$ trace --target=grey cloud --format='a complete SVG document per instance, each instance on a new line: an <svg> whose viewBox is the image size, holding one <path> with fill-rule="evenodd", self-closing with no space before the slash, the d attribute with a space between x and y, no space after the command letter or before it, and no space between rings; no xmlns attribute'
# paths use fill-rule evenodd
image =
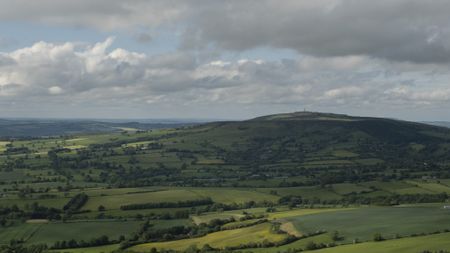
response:
<svg viewBox="0 0 450 253"><path fill-rule="evenodd" d="M141 43L145 43L143 44L150 43L153 39L153 38L149 33L141 32L134 35L135 40Z"/></svg>
<svg viewBox="0 0 450 253"><path fill-rule="evenodd" d="M243 0L206 5L193 19L194 24L189 33L186 40L191 41L194 33L199 43L205 41L230 50L244 50L262 46L296 49L299 53L325 57L356 55L365 55L397 61L408 61L420 63L435 62L450 62L450 17L447 12L450 8L450 2L443 0L428 1L418 0L391 0L371 1L351 0L285 1L268 0L264 1L247 1Z"/></svg>
<svg viewBox="0 0 450 253"><path fill-rule="evenodd" d="M450 61L450 2L446 0L380 0L376 1L366 0L251 0L229 1L189 0L134 0L130 1L108 0L90 1L86 0L72 1L47 0L37 1L14 0L0 0L0 20L13 20L39 22L56 25L81 26L107 30L165 27L167 29L184 29L182 48L200 49L212 45L224 50L241 51L264 46L293 49L300 53L321 57L328 57L362 55L402 62L425 63L446 63ZM146 34L140 34L137 39L147 41L151 38Z"/></svg>
<svg viewBox="0 0 450 253"><path fill-rule="evenodd" d="M98 0L94 1L86 0L69 1L49 0L32 1L22 0L0 0L0 20L17 21L27 21L38 22L55 25L64 25L76 27L92 27L103 30L110 30L127 28L136 26L147 27L153 27L178 18L184 11L185 5L182 1L166 0L133 0L129 1L113 0Z"/></svg>

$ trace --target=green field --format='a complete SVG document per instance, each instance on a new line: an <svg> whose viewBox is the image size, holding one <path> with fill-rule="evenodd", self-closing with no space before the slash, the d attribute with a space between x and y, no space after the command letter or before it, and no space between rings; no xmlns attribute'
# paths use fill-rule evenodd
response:
<svg viewBox="0 0 450 253"><path fill-rule="evenodd" d="M16 239L17 240L24 239L22 240L27 240L33 236L33 235L39 231L44 224L29 224L23 223L25 224L15 225L5 228L0 228L0 244L6 244L10 242L10 240Z"/></svg>
<svg viewBox="0 0 450 253"><path fill-rule="evenodd" d="M302 232L312 232L320 230L324 230L329 232L338 231L344 238L344 242L351 242L356 239L360 241L372 240L374 233L381 233L385 238L394 238L398 235L405 236L414 234L429 233L450 228L450 210L437 206L431 206L429 207L379 207L361 208L336 212L325 212L317 214L288 218L289 221L292 221L297 229Z"/></svg>
<svg viewBox="0 0 450 253"><path fill-rule="evenodd" d="M342 246L326 249L313 251L319 253L362 253L360 252L369 253L400 253L423 252L426 250L434 251L439 252L437 251L443 250L448 251L450 248L450 233L445 233L443 234L415 237L392 240L380 242L369 242L351 245Z"/></svg>
<svg viewBox="0 0 450 253"><path fill-rule="evenodd" d="M189 190L181 189L176 189L172 190L166 190L151 192L147 192L130 194L126 194L103 196L95 196L90 198L88 202L83 208L86 210L96 210L99 205L102 205L108 209L119 209L123 205L157 202L174 202L182 200L193 200L201 198L197 194Z"/></svg>

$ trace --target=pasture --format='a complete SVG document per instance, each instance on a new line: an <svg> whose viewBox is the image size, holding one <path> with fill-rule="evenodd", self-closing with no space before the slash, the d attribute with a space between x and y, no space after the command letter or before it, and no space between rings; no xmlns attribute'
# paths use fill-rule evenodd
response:
<svg viewBox="0 0 450 253"><path fill-rule="evenodd" d="M324 230L330 232L337 231L344 237L343 242L352 242L353 240L364 241L372 240L375 233L381 233L385 239L391 239L399 236L406 236L414 234L429 233L441 230L450 229L450 211L439 206L427 206L423 207L370 207L334 212L325 212L314 214L287 218L287 220L292 221L297 229L301 232L305 233L309 233L320 230Z"/></svg>
<svg viewBox="0 0 450 253"><path fill-rule="evenodd" d="M369 253L400 253L423 252L440 252L441 249L444 252L450 250L450 233L444 233L440 234L430 235L425 236L413 237L404 238L379 242L368 242L356 244L346 245L325 249L314 251L316 253L362 253L360 252Z"/></svg>

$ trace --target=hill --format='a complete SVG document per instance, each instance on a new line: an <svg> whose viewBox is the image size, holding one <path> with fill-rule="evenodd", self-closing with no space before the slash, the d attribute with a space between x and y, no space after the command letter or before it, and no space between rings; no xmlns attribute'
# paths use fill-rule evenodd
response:
<svg viewBox="0 0 450 253"><path fill-rule="evenodd" d="M178 137L184 139L188 145L199 143L215 152L215 156L219 157L228 163L260 167L266 165L278 166L286 168L286 164L290 163L307 167L314 167L340 165L354 165L385 164L391 166L414 166L423 167L424 163L430 164L438 162L446 164L450 157L447 151L449 147L450 135L450 129L418 123L380 118L358 117L325 113L298 112L298 113L272 115L239 122L222 122L206 124L178 133ZM177 144L181 149L183 144Z"/></svg>
<svg viewBox="0 0 450 253"><path fill-rule="evenodd" d="M0 119L0 137L4 138L7 137L31 137L54 136L91 133L114 132L119 132L125 129L132 129L143 130L165 128L173 128L192 124L185 122L163 122L165 123L154 122L150 123L146 122L112 121L86 120L66 120L50 119L46 120L42 119Z"/></svg>
<svg viewBox="0 0 450 253"><path fill-rule="evenodd" d="M58 139L3 142L0 152L10 155L42 154L23 163L36 169L48 167L49 162L59 169L66 169L73 172L75 168L101 170L102 174L91 177L91 181L123 186L160 185L226 186L306 186L385 179L402 179L426 177L450 177L448 170L450 158L450 129L418 123L381 118L357 117L324 113L299 112L295 113L271 115L244 121L216 122L174 129L120 133L108 133L86 136L80 135ZM107 127L113 127L118 132L118 123L108 123ZM70 128L61 123L60 127L67 132ZM14 156L4 162L14 162ZM87 126L98 126L94 122ZM99 128L105 126L99 123Z"/></svg>
<svg viewBox="0 0 450 253"><path fill-rule="evenodd" d="M121 147L128 142L143 141L145 145L133 146L136 159L142 165L147 167L156 163L157 167L164 168L164 182L188 183L184 177L191 179L188 184L195 185L229 186L234 185L249 186L255 181L267 180L286 184L285 178L290 178L290 185L310 185L359 181L365 181L384 178L416 178L424 176L447 177L450 158L450 129L418 123L382 118L356 117L324 113L299 112L297 113L272 115L244 121L216 122L203 124L167 132L160 136L142 136L129 140L93 145L92 148L116 148ZM118 180L124 183L136 180L148 182L154 180L141 174L124 173ZM153 152L148 149L148 142L152 142L152 149L159 145L157 149L164 159L160 157L152 162L144 155Z"/></svg>

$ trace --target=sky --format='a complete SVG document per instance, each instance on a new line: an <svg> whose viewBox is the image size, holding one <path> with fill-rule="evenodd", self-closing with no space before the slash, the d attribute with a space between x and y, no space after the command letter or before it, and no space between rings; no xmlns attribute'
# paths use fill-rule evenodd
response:
<svg viewBox="0 0 450 253"><path fill-rule="evenodd" d="M267 114L307 110L394 118L419 121L450 120L450 1L441 0L181 0L0 0L0 117L89 118L163 118L244 119Z"/></svg>

